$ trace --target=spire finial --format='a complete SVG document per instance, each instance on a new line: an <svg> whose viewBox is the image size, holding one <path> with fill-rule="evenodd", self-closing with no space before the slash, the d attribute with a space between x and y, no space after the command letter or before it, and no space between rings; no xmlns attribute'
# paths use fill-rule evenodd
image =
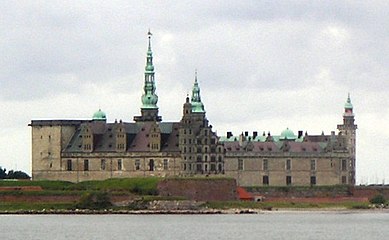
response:
<svg viewBox="0 0 389 240"><path fill-rule="evenodd" d="M150 27L147 34L148 35L149 43L148 50L151 51L151 38L152 34L150 30Z"/></svg>
<svg viewBox="0 0 389 240"><path fill-rule="evenodd" d="M197 67L195 70L195 81L197 84Z"/></svg>

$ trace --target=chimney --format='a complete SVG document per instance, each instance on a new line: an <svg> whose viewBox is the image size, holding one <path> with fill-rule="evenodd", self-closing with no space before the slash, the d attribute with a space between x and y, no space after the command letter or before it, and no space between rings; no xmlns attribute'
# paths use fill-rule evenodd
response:
<svg viewBox="0 0 389 240"><path fill-rule="evenodd" d="M232 133L233 132L227 132L227 137L228 139L233 136Z"/></svg>
<svg viewBox="0 0 389 240"><path fill-rule="evenodd" d="M301 138L303 135L303 131L299 130L301 131L298 131L298 138Z"/></svg>
<svg viewBox="0 0 389 240"><path fill-rule="evenodd" d="M258 132L257 131L253 131L253 139L254 139L258 136Z"/></svg>

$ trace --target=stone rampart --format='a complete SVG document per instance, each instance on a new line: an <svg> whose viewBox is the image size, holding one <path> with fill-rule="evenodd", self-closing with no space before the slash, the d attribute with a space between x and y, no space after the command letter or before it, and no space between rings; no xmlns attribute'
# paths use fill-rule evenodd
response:
<svg viewBox="0 0 389 240"><path fill-rule="evenodd" d="M174 178L162 180L158 184L158 191L160 196L178 196L183 197L189 200L204 201L218 201L237 200L237 193L236 191L237 187L235 179L212 179L202 178L186 179Z"/></svg>

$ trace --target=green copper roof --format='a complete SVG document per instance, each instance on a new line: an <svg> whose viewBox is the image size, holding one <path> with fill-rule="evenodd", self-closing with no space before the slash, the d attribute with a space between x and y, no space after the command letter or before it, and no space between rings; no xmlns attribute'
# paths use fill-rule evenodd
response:
<svg viewBox="0 0 389 240"><path fill-rule="evenodd" d="M157 104L158 101L158 97L155 92L156 88L155 84L154 75L153 57L151 47L151 33L149 30L148 35L148 48L146 61L145 72L145 76L144 93L141 98L142 102L142 109L158 109Z"/></svg>
<svg viewBox="0 0 389 240"><path fill-rule="evenodd" d="M294 132L288 128L283 131L281 133L280 139L283 140L294 140L298 137L294 134Z"/></svg>
<svg viewBox="0 0 389 240"><path fill-rule="evenodd" d="M92 120L97 121L106 121L106 115L103 111L102 112L100 108L98 111L93 114Z"/></svg>
<svg viewBox="0 0 389 240"><path fill-rule="evenodd" d="M204 106L202 102L201 101L200 92L200 88L198 84L197 77L197 72L196 70L195 77L195 82L192 91L191 106L192 104L192 112L197 113L205 113Z"/></svg>
<svg viewBox="0 0 389 240"><path fill-rule="evenodd" d="M344 106L345 109L353 109L353 106L351 102L350 95L349 93L348 96L348 97L346 102Z"/></svg>

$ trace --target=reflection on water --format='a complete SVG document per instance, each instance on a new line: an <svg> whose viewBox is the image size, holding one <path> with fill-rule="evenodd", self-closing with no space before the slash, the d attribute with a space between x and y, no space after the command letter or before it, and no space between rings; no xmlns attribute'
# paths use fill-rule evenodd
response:
<svg viewBox="0 0 389 240"><path fill-rule="evenodd" d="M389 213L356 212L340 213L331 212L323 213L293 213L271 213L252 215L0 215L0 227L2 239L35 239L39 240L66 239L137 239L141 240L146 239L192 240L205 239L242 239L246 240L255 239L351 239L380 239L378 240L389 239Z"/></svg>

